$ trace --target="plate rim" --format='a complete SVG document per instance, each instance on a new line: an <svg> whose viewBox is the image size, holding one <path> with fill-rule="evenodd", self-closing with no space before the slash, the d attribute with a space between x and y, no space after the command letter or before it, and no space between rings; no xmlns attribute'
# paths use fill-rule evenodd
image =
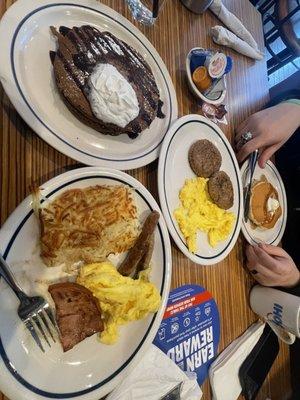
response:
<svg viewBox="0 0 300 400"><path fill-rule="evenodd" d="M164 139L159 159L158 172L158 189L161 208L169 231L178 248L193 262L200 265L207 265L212 266L218 263L227 257L235 245L240 233L241 227L243 208L242 183L241 181L240 170L236 157L230 143L220 128L214 123L205 117L198 114L189 114L178 119L171 127ZM208 258L204 258L189 251L187 245L182 240L174 226L173 219L170 217L165 194L164 178L165 166L165 161L168 149L169 142L177 133L184 124L191 121L194 120L207 124L220 136L228 150L233 161L233 165L236 172L239 194L239 214L238 214L234 233L230 242L220 255Z"/></svg>
<svg viewBox="0 0 300 400"><path fill-rule="evenodd" d="M97 384L87 390L87 393L82 392L56 394L42 391L44 390L32 391L30 386L34 386L29 383L29 387L24 385L16 376L14 368L12 365L13 372L9 370L3 358L2 350L3 346L0 336L0 346L1 350L0 363L4 370L0 377L1 390L12 398L22 400L25 398L29 400L45 398L61 398L68 399L72 398L81 399L97 399L101 396L106 394L116 386L121 380L123 376L131 370L141 358L152 342L163 317L164 309L168 299L168 294L170 289L172 264L170 239L163 215L156 201L148 190L143 184L133 177L123 172L110 168L88 167L84 167L71 170L58 175L44 183L39 187L47 186L47 193L49 196L63 184L71 183L75 180L83 180L89 177L96 177L102 174L110 178L117 178L127 184L138 190L140 195L150 207L160 212L159 228L161 231L161 238L165 253L165 277L161 287L162 297L162 303L159 311L155 314L150 322L142 342L138 344L136 348L126 361L122 365L123 369L106 383L97 388ZM16 230L15 226L20 224L23 219L26 218L31 209L31 196L29 195L24 199L10 215L0 230L1 249L6 258L9 253L10 248L4 252L3 249L7 249Z"/></svg>
<svg viewBox="0 0 300 400"><path fill-rule="evenodd" d="M164 136L162 136L160 142L151 150L140 156L132 156L128 159L118 160L117 158L112 160L99 156L87 153L80 150L80 142L77 146L68 142L52 130L32 108L20 87L16 78L13 49L20 26L32 13L47 8L58 6L72 6L93 11L102 14L111 19L114 24L118 24L143 45L152 58L161 72L161 76L165 82L171 107L168 125L166 129L166 134L173 121L177 119L178 113L178 105L176 93L173 83L166 65L155 48L142 32L127 19L113 9L93 0L87 0L84 5L80 0L64 0L62 3L57 0L18 0L5 13L0 22L0 38L5 36L5 40L0 41L0 51L3 56L0 66L0 79L3 85L5 91L18 113L38 136L51 146L62 153L78 161L91 166L104 166L121 170L127 170L141 167L148 164L156 159L159 155L160 149Z"/></svg>
<svg viewBox="0 0 300 400"><path fill-rule="evenodd" d="M288 213L286 192L284 183L279 172L274 163L269 159L266 164L268 166L273 170L280 186L284 204L283 213L282 223L278 234L274 240L268 244L275 246L279 244L284 234L287 222L287 215ZM250 245L254 245L259 243L258 241L254 240L248 232L245 224L244 217L242 219L242 232L245 239ZM241 169L241 178L247 166L247 160L242 164Z"/></svg>

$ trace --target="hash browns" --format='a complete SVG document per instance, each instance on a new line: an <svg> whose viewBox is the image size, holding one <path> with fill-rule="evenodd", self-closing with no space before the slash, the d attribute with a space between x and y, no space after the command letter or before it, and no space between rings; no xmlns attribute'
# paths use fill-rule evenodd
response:
<svg viewBox="0 0 300 400"><path fill-rule="evenodd" d="M109 186L101 186L97 185L81 189L71 189L64 192L45 206L39 209L39 216L41 231L41 256L47 266L57 266L63 264L69 266L79 262L89 263L102 262L109 254L125 252L134 245L139 232L138 228L137 211L132 190L128 187L123 185Z"/></svg>

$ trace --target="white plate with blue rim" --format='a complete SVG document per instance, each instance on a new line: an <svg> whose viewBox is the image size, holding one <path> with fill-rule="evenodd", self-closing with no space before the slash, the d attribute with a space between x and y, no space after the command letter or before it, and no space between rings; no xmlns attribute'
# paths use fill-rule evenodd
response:
<svg viewBox="0 0 300 400"><path fill-rule="evenodd" d="M161 143L172 122L177 118L177 102L175 90L167 69L155 48L137 28L117 12L95 0L67 0L60 2L53 0L19 0L8 9L0 22L0 79L6 92L19 114L34 131L51 146L72 158L87 165L105 166L122 170L141 167L153 161L158 157ZM150 66L158 86L163 104L162 110L165 115L163 119L155 118L149 128L145 130L134 140L123 134L115 137L104 135L85 125L70 112L59 95L54 79L48 51L56 49L56 42L50 31L50 26L58 27L62 25L69 27L87 25L94 26L102 31L107 30L133 47L143 56Z"/></svg>
<svg viewBox="0 0 300 400"><path fill-rule="evenodd" d="M169 292L171 273L171 250L168 232L161 212L161 217L155 232L155 242L152 260L152 269L150 279L157 287L162 297L161 307L156 314L152 314L143 319L121 327L119 341L114 345L105 345L100 343L96 335L89 337L64 354L60 344L56 343L44 353L42 353L17 315L18 302L13 291L0 279L0 390L9 398L13 400L66 399L97 400L104 396L113 389L141 358L153 340L161 321ZM5 223L0 231L0 251L10 266L17 281L29 295L40 294L41 282L57 278L57 270L45 266L39 255L39 225L36 217L33 213L31 195L18 206ZM41 186L42 199L51 200L67 189L106 184L115 185L125 184L133 188L140 218L144 219L151 209L161 211L152 196L140 182L123 172L106 168L90 167L75 170L59 175Z"/></svg>
<svg viewBox="0 0 300 400"><path fill-rule="evenodd" d="M243 212L243 203L242 186L239 167L235 155L231 146L224 134L218 126L206 118L199 115L187 115L177 120L171 127L164 140L159 160L158 177L158 183L160 203L169 231L175 242L179 248L189 259L198 264L207 265L213 265L223 260L230 252L234 246L240 232ZM174 211L180 204L179 197L179 193L184 184L186 179L195 178L196 176L189 165L188 156L188 152L191 145L199 139L206 139L213 143L220 151L222 158L222 164L220 169L226 172L231 179L234 193L234 201L233 206L228 210L235 214L235 221L231 231L227 239L218 243L216 247L211 247L208 241L207 234L203 232L198 231L197 238L197 251L193 253L189 251L186 241L174 216Z"/></svg>
<svg viewBox="0 0 300 400"><path fill-rule="evenodd" d="M287 219L287 199L284 185L278 170L273 163L269 160L264 168L260 168L258 164L256 166L253 178L255 180L259 180L264 176L272 185L278 193L278 199L282 210L282 214L273 228L267 229L255 228L249 219L245 222L244 217L242 223L242 231L245 238L249 244L254 245L260 243L264 243L276 246L279 244L283 236L285 230ZM244 185L248 182L248 161L245 161L241 168L242 181Z"/></svg>

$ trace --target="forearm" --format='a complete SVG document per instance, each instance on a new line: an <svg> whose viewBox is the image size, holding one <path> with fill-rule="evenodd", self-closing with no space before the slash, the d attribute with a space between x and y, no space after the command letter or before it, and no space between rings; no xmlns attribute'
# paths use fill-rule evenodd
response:
<svg viewBox="0 0 300 400"><path fill-rule="evenodd" d="M279 109L284 113L286 117L289 121L295 128L295 132L300 126L300 100L296 99L292 99L284 101L278 105Z"/></svg>
<svg viewBox="0 0 300 400"><path fill-rule="evenodd" d="M295 120L298 125L298 129L300 126L300 99L290 99L282 102L281 104L284 105L289 115L290 116Z"/></svg>

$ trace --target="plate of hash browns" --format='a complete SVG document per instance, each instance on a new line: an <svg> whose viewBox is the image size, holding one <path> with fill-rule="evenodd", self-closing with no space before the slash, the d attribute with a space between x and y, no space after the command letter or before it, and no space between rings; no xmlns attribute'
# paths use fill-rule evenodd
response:
<svg viewBox="0 0 300 400"><path fill-rule="evenodd" d="M41 295L47 299L54 311L59 332L56 337L56 342L49 348L46 343L42 343L46 351L42 353L17 315L18 300L4 281L0 280L0 300L3 305L0 311L1 324L0 329L0 389L15 400L50 398L94 399L103 397L110 392L139 360L152 342L160 324L168 296L171 274L171 254L169 236L161 211L152 196L142 184L132 177L120 171L104 168L88 167L70 171L56 177L34 190L13 212L0 231L0 251L10 266L16 280L29 295Z"/></svg>

